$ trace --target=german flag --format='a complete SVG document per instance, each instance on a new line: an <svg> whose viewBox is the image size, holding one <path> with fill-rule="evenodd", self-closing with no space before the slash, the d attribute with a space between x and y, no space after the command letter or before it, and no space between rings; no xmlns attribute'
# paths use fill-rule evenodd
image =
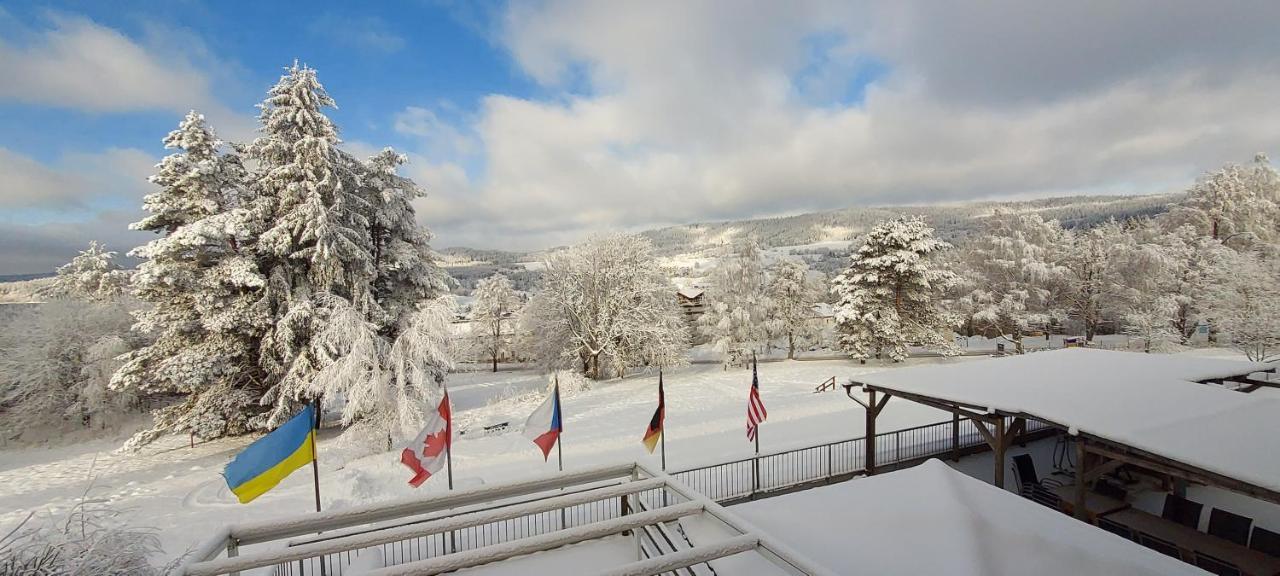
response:
<svg viewBox="0 0 1280 576"><path fill-rule="evenodd" d="M653 415L643 438L642 441L649 453L653 453L662 436L665 417L665 400L663 386L663 378L661 370L659 376L658 406Z"/></svg>

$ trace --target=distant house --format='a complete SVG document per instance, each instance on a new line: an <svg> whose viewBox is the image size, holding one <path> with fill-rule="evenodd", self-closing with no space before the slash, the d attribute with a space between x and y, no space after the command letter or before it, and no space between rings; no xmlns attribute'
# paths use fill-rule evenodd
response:
<svg viewBox="0 0 1280 576"><path fill-rule="evenodd" d="M677 302L682 309L687 320L691 323L696 322L699 317L706 311L705 291L701 288L692 287L694 288L684 288L677 291Z"/></svg>

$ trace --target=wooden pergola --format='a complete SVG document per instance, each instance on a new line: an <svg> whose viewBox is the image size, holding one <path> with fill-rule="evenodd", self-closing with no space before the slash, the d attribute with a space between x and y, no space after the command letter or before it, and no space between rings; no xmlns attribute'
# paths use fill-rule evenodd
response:
<svg viewBox="0 0 1280 576"><path fill-rule="evenodd" d="M1073 508L1077 517L1087 518L1086 502L1087 486L1101 476L1123 465L1130 465L1174 479L1218 487L1280 505L1280 494L1275 485L1265 486L1164 454L1142 449L1103 431L1082 431L1048 416L1031 411L1002 409L971 398L956 400L966 394L929 393L904 385L852 381L844 385L847 396L863 406L866 412L866 468L868 475L876 474L876 419L891 399L897 397L953 414L953 434L958 437L960 418L969 418L992 450L994 457L993 483L1001 488L1005 487L1006 451L1019 435L1026 431L1028 421L1037 421L1071 436L1075 441L1076 466ZM1187 381L1180 384L1238 384L1237 390L1219 390L1220 394L1238 394L1264 387L1280 387L1280 383L1252 378L1250 374L1276 370L1241 362L1236 374L1228 367L1223 374L1201 380ZM1124 402L1101 395L1106 387L1098 386L1089 389L1098 395L1091 402ZM920 368L894 370L895 377L878 379L905 382L900 373ZM925 367L928 377L937 378L945 374L934 367ZM1257 454L1260 459L1280 459L1280 452ZM983 366L983 375L1002 364ZM1007 363L1006 358L973 362ZM874 380L876 375L867 375L863 380ZM996 388L982 391L994 395ZM1055 353L1038 353L1044 358ZM998 398L990 404L999 404Z"/></svg>

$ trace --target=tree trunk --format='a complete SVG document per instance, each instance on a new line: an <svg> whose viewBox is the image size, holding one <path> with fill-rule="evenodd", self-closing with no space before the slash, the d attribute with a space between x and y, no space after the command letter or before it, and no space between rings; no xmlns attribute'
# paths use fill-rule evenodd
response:
<svg viewBox="0 0 1280 576"><path fill-rule="evenodd" d="M795 358L795 342L794 333L790 332L789 331L788 336L789 349L787 358L790 360Z"/></svg>
<svg viewBox="0 0 1280 576"><path fill-rule="evenodd" d="M498 356L496 352L492 357L492 370L495 374L498 370Z"/></svg>

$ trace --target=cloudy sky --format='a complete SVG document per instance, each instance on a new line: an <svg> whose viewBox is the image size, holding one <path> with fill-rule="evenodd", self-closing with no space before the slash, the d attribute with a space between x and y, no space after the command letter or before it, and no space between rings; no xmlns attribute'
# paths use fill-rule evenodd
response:
<svg viewBox="0 0 1280 576"><path fill-rule="evenodd" d="M93 238L123 252L147 237L130 231L153 164L165 153L159 142L189 108L201 110L228 141L253 137L256 102L294 58L315 66L340 108L331 112L349 149L361 155L390 144L411 155L406 171L431 191L419 204L419 219L436 233L435 245L528 249L574 241L594 229L628 230L689 221L775 215L855 205L918 203L1059 195L1149 193L1183 188L1206 169L1275 150L1280 142L1280 2L1127 1L1025 2L750 2L432 2L283 4L178 0L151 4L80 2L0 5L0 274L49 271Z"/></svg>

